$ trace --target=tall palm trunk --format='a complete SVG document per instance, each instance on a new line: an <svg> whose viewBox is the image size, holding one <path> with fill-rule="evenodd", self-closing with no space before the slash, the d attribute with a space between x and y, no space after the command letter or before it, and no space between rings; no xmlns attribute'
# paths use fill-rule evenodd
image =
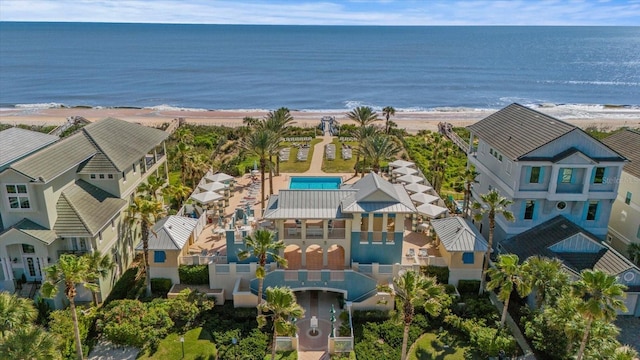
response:
<svg viewBox="0 0 640 360"><path fill-rule="evenodd" d="M472 184L471 183L467 183L465 194L465 197L463 207L463 216L464 218L468 218L469 207L470 203L471 187Z"/></svg>
<svg viewBox="0 0 640 360"><path fill-rule="evenodd" d="M270 195L273 195L273 185L274 169L272 165L273 163L271 155L269 158L269 175L270 173L269 179L269 183Z"/></svg>
<svg viewBox="0 0 640 360"><path fill-rule="evenodd" d="M148 243L149 235L149 224L143 222L141 225L141 236L142 234L144 264L146 285L146 296L151 296L151 280L149 270L149 259L148 255L149 251Z"/></svg>
<svg viewBox="0 0 640 360"><path fill-rule="evenodd" d="M265 205L265 175L266 159L261 158L260 160L261 178L261 212L260 217L264 213Z"/></svg>
<svg viewBox="0 0 640 360"><path fill-rule="evenodd" d="M483 265L483 269L479 291L479 294L483 294L486 283L486 273L489 265L490 259L490 254L492 249L495 224L495 214L492 210L489 214L489 227L488 248L485 254L485 260Z"/></svg>
<svg viewBox="0 0 640 360"><path fill-rule="evenodd" d="M356 154L355 172L355 175L353 176L357 177L358 175L358 167L360 159L359 149Z"/></svg>
<svg viewBox="0 0 640 360"><path fill-rule="evenodd" d="M401 359L404 360L406 359L407 355L408 340L409 334L410 325L407 323L405 323L404 327L401 354Z"/></svg>
<svg viewBox="0 0 640 360"><path fill-rule="evenodd" d="M271 360L275 360L276 356L276 350L277 332L274 326L272 343L271 358Z"/></svg>
<svg viewBox="0 0 640 360"><path fill-rule="evenodd" d="M257 293L258 299L258 316L262 313L259 305L263 302L263 292L264 278L259 276L258 281L259 281L258 286L258 295ZM259 261L259 266L263 269L266 265L266 255L261 255Z"/></svg>
<svg viewBox="0 0 640 360"><path fill-rule="evenodd" d="M576 359L578 360L582 360L586 346L590 331L591 326L593 321L593 317L589 317L586 326L580 346Z"/></svg>
<svg viewBox="0 0 640 360"><path fill-rule="evenodd" d="M279 156L280 155L276 156L276 172L275 176L280 176L280 161Z"/></svg>
<svg viewBox="0 0 640 360"><path fill-rule="evenodd" d="M504 303L504 305L502 315L500 323L500 327L504 327L505 324L508 311L509 301L510 303L510 296L509 299L508 297Z"/></svg>
<svg viewBox="0 0 640 360"><path fill-rule="evenodd" d="M76 310L75 301L74 301L76 294L75 283L67 283L65 292L67 297L69 301L71 314L74 327L74 331L76 354L78 360L83 360L83 354L80 336L78 321Z"/></svg>

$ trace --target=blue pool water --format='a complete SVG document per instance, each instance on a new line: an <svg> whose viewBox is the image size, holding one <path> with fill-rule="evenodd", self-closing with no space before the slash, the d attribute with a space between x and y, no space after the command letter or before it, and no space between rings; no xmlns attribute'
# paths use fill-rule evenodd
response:
<svg viewBox="0 0 640 360"><path fill-rule="evenodd" d="M289 189L339 189L341 182L342 181L340 177L291 177Z"/></svg>

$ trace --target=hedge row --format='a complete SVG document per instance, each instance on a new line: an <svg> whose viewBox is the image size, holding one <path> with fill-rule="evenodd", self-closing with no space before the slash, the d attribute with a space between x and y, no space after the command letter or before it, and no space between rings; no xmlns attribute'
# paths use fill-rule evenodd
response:
<svg viewBox="0 0 640 360"><path fill-rule="evenodd" d="M209 270L207 265L181 265L178 270L179 272L180 284L196 285L209 285Z"/></svg>

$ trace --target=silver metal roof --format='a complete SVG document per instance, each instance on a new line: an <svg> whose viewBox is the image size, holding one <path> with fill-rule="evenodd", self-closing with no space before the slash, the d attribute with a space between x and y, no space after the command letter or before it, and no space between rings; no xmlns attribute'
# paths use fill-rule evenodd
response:
<svg viewBox="0 0 640 360"><path fill-rule="evenodd" d="M440 199L438 196L422 193L415 193L410 196L411 199L416 202L421 203L419 204L431 203Z"/></svg>
<svg viewBox="0 0 640 360"><path fill-rule="evenodd" d="M5 166L57 141L59 137L16 127L13 127L0 132L0 170Z"/></svg>
<svg viewBox="0 0 640 360"><path fill-rule="evenodd" d="M415 193L425 193L425 192L433 190L433 187L426 185L415 183L411 183L406 185L405 184L405 189L408 191Z"/></svg>
<svg viewBox="0 0 640 360"><path fill-rule="evenodd" d="M393 170L392 171L393 174L408 175L412 175L418 173L418 170L414 168L405 167L401 167Z"/></svg>
<svg viewBox="0 0 640 360"><path fill-rule="evenodd" d="M387 164L391 167L397 168L402 167L411 167L415 166L415 163L412 162L399 159Z"/></svg>
<svg viewBox="0 0 640 360"><path fill-rule="evenodd" d="M153 231L149 235L149 250L181 250L186 245L198 222L198 219L172 215L158 221L153 227ZM142 250L142 242L137 249Z"/></svg>
<svg viewBox="0 0 640 360"><path fill-rule="evenodd" d="M486 251L489 246L482 235L469 220L456 216L453 217L431 220L431 225L438 236L445 249L449 252L467 252Z"/></svg>
<svg viewBox="0 0 640 360"><path fill-rule="evenodd" d="M448 210L447 208L438 206L437 205L426 203L428 204L423 204L417 207L417 212L418 212L431 218L434 218L438 216L447 212Z"/></svg>
<svg viewBox="0 0 640 360"><path fill-rule="evenodd" d="M205 175L205 179L208 181L215 182L224 182L235 179L231 176L224 173L220 173L214 174L209 173Z"/></svg>
<svg viewBox="0 0 640 360"><path fill-rule="evenodd" d="M397 178L397 181L407 183L421 183L425 182L425 179L419 176L413 175L404 175Z"/></svg>
<svg viewBox="0 0 640 360"><path fill-rule="evenodd" d="M341 200L350 195L355 194L356 190L297 190L288 189L284 190L280 190L277 196L272 196L265 212L264 218L269 219L336 219L345 217L342 213L340 206Z"/></svg>
<svg viewBox="0 0 640 360"><path fill-rule="evenodd" d="M58 236L54 230L47 229L30 220L25 218L17 223L6 229L0 235L0 239L11 231L18 231L28 235L48 245L54 242L58 237Z"/></svg>

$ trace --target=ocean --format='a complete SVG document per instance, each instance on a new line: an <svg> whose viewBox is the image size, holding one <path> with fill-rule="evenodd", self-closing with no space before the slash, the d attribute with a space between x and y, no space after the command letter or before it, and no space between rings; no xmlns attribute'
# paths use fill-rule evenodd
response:
<svg viewBox="0 0 640 360"><path fill-rule="evenodd" d="M273 109L283 106L297 110L345 111L361 104L379 109L385 106L411 111L500 108L513 102L529 105L542 104L567 104L573 106L625 105L634 108L640 106L640 27L385 27L363 26L266 26L0 22L0 108L31 107L136 107L210 109Z"/></svg>

